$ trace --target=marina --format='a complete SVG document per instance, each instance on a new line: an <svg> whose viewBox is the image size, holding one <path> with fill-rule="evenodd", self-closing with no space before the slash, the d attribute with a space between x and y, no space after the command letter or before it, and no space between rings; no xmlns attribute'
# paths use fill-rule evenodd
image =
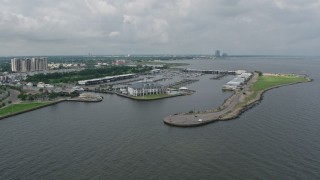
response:
<svg viewBox="0 0 320 180"><path fill-rule="evenodd" d="M187 113L171 115L167 117L164 118L164 123L170 125L182 127L190 127L204 125L212 122L221 120L226 119L231 119L238 116L239 115L237 112L235 113L232 112L236 107L240 101L242 95L243 97L245 92L246 91L240 90L242 91L235 91L234 94L224 101L224 103L217 108L216 109L208 110L204 111L206 112L199 112ZM258 77L259 76L256 72L254 75L245 86L250 86L257 81ZM231 113L235 116L228 117L227 115Z"/></svg>
<svg viewBox="0 0 320 180"><path fill-rule="evenodd" d="M209 79L213 80L219 80L223 78L229 74L217 74L215 75Z"/></svg>
<svg viewBox="0 0 320 180"><path fill-rule="evenodd" d="M301 74L307 74L315 80L311 83L299 84L280 88L266 92L262 102L233 121L225 122L220 121L195 128L177 128L163 124L163 118L180 112L199 111L204 112L220 105L232 95L231 91L220 90L228 81L232 80L232 76L226 77L220 80L210 81L211 74L199 76L199 81L189 84L187 88L197 91L193 95L170 98L157 101L137 101L111 94L98 94L104 97L102 102L96 103L76 103L67 101L1 120L0 131L2 137L0 141L1 148L0 179L62 179L144 179L148 177L167 179L253 179L259 177L268 177L275 179L319 179L319 123L318 119L320 110L318 99L319 95L319 60L311 58L263 58L236 58L230 62L206 60L198 61L194 60L184 61L194 68L203 69L210 67L218 69L245 69L252 72L258 69L264 72L277 72ZM200 117L196 120L206 121Z"/></svg>
<svg viewBox="0 0 320 180"><path fill-rule="evenodd" d="M244 0L172 0L82 0L78 1L52 0L0 0L0 180L299 180L320 180L320 33L320 0L264 0L260 1Z"/></svg>

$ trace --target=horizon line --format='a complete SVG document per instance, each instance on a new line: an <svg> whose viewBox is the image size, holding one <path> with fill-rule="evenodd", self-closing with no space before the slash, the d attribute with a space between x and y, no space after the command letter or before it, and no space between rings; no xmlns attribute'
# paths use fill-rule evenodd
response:
<svg viewBox="0 0 320 180"><path fill-rule="evenodd" d="M1 56L3 55L0 56L1 58L16 57L56 57L63 56L70 57L74 56L83 57L100 57L104 56L109 57L118 57L116 56L125 57L130 57L149 56L163 56L161 57L169 56L173 56L171 57L178 56L210 56L215 57L215 55L213 54L89 54L84 55L78 54L74 54L72 55L20 55L14 56L16 55ZM227 57L319 57L320 55L277 55L253 54L229 54L231 55L227 55Z"/></svg>

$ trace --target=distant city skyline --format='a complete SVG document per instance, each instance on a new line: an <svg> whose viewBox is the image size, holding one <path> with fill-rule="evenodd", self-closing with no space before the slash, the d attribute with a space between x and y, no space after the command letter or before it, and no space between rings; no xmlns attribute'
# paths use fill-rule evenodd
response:
<svg viewBox="0 0 320 180"><path fill-rule="evenodd" d="M307 0L303 1L295 0L288 1L282 0L259 1L251 0L234 0L230 1L220 0L165 0L161 1L151 0L121 0L117 1L105 0L83 0L75 1L49 0L45 1L33 0L28 1L10 0L0 0L0 56L40 56L63 55L85 55L89 53L93 55L144 54L215 54L215 50L219 49L222 53L226 52L231 55L304 55L317 56L320 48L320 37L319 33L320 25L320 1L314 0Z"/></svg>

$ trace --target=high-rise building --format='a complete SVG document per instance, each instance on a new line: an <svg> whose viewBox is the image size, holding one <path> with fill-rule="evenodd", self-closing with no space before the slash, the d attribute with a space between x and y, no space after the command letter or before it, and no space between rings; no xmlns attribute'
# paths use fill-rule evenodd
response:
<svg viewBox="0 0 320 180"><path fill-rule="evenodd" d="M11 68L12 72L17 72L17 71L18 67L17 69L18 65L17 62L18 64L18 62L16 58L12 58L14 59L11 59Z"/></svg>
<svg viewBox="0 0 320 180"><path fill-rule="evenodd" d="M215 57L220 57L221 55L220 56L220 52L221 51L217 50L215 52Z"/></svg>
<svg viewBox="0 0 320 180"><path fill-rule="evenodd" d="M48 65L47 58L45 57L40 57L42 58L35 57L37 58L25 58L19 59L21 58L15 58L11 59L11 68L12 72L24 72L41 71L46 70L48 69Z"/></svg>

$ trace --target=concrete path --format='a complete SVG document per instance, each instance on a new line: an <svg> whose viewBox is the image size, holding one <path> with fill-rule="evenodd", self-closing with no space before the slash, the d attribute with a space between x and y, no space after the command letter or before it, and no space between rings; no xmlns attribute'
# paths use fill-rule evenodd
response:
<svg viewBox="0 0 320 180"><path fill-rule="evenodd" d="M209 110L205 113L191 114L185 114L171 115L167 117L164 118L164 123L175 126L188 127L193 126L197 126L209 123L215 121L220 120L222 116L234 110L240 101L240 99L244 99L244 92L250 91L249 90L253 83L257 81L258 77L258 73L255 73L251 79L247 83L247 85L243 87L243 90L237 92L226 100L225 103L220 106L219 111L214 112L214 110Z"/></svg>

